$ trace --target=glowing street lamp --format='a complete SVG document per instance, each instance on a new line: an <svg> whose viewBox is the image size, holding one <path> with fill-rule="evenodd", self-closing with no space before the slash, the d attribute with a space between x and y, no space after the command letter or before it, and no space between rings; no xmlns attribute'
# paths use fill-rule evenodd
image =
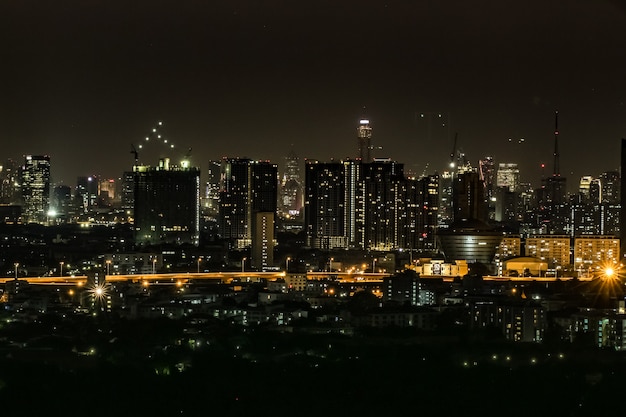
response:
<svg viewBox="0 0 626 417"><path fill-rule="evenodd" d="M153 276L156 272L156 264L157 260L155 259L153 259L152 264L152 272Z"/></svg>
<svg viewBox="0 0 626 417"><path fill-rule="evenodd" d="M245 272L245 262L247 259L247 257L243 257L241 263L241 271L242 273Z"/></svg>
<svg viewBox="0 0 626 417"><path fill-rule="evenodd" d="M377 258L374 258L373 261L372 272L375 273L375 269Z"/></svg>
<svg viewBox="0 0 626 417"><path fill-rule="evenodd" d="M200 273L200 265L202 257L198 257L197 262L197 273Z"/></svg>
<svg viewBox="0 0 626 417"><path fill-rule="evenodd" d="M289 263L291 259L291 257L287 257L286 260L286 267L285 272L288 272L289 268Z"/></svg>
<svg viewBox="0 0 626 417"><path fill-rule="evenodd" d="M19 279L18 278L18 271L19 263L14 263L15 271L15 280Z"/></svg>
<svg viewBox="0 0 626 417"><path fill-rule="evenodd" d="M60 263L60 275L62 278L63 274L63 267L64 263L62 260Z"/></svg>

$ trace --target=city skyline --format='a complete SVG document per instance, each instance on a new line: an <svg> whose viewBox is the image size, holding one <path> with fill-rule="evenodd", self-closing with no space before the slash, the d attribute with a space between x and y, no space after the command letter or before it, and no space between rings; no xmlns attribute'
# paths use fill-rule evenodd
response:
<svg viewBox="0 0 626 417"><path fill-rule="evenodd" d="M130 145L140 143L158 120L164 122L164 132L183 156L191 148L191 162L204 170L209 160L243 156L280 164L291 149L302 159L326 160L357 157L357 124L364 114L371 120L372 136L373 156L391 158L405 164L407 172L428 173L445 170L457 132L458 146L473 164L488 154L498 162L519 163L522 179L538 187L543 163L546 175L552 172L554 110L559 110L561 171L571 190L581 177L619 168L619 139L626 135L624 61L622 55L626 42L621 32L626 16L621 2L605 1L559 7L538 1L514 5L449 1L429 5L346 1L339 5L324 1L309 4L275 1L263 7L246 1L170 6L165 2L142 2L132 5L66 1L61 6L24 2L0 5L2 38L7 39L6 64L0 74L7 81L0 102L0 139L3 143L3 157L21 160L23 155L50 155L53 180L73 186L77 176L94 175L117 178L134 163ZM143 161L155 165L156 158Z"/></svg>

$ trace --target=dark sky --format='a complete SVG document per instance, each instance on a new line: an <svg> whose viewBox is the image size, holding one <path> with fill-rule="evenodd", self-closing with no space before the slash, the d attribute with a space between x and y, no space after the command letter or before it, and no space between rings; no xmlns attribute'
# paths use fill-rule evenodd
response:
<svg viewBox="0 0 626 417"><path fill-rule="evenodd" d="M74 186L76 176L94 174L115 178L132 166L131 143L139 144L157 121L164 121L163 134L178 147L173 160L192 147L192 162L205 170L208 160L228 156L244 156L281 163L291 147L301 158L330 159L356 156L356 127L364 106L374 129L375 156L394 158L416 173L443 171L452 149L454 134L458 132L458 145L472 162L491 154L497 162L519 162L524 180L538 182L543 161L548 174L552 172L554 110L559 110L561 171L573 185L581 176L619 168L619 140L626 135L626 11L622 2L602 0L543 1L392 0L388 1L320 0L103 1L89 0L64 1L0 0L0 160L31 154L50 154L54 180ZM139 155L143 162L154 163L163 149L155 144Z"/></svg>

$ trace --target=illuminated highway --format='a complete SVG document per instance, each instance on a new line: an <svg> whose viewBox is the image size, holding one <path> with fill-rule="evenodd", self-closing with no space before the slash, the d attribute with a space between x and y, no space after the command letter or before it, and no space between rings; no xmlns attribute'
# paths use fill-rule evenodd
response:
<svg viewBox="0 0 626 417"><path fill-rule="evenodd" d="M105 281L112 283L122 282L172 284L184 282L211 281L228 284L237 283L261 282L263 280L272 281L278 279L282 279L286 276L284 270L274 272L225 272L191 273L145 274L121 275L105 275ZM306 272L307 280L333 280L339 282L353 283L366 282L375 282L382 283L383 279L392 275L388 273L362 273L340 272ZM66 277L20 277L19 281L26 281L30 284L47 285L54 285L81 286L87 284L88 276L79 276L71 277ZM520 277L484 276L483 281L520 282L554 282L557 278L551 277ZM422 276L421 279L426 280L433 279L442 280L446 282L453 282L456 277L448 276ZM15 280L13 278L0 278L0 284ZM579 277L579 281L590 281L595 277ZM575 277L558 277L562 281L571 280Z"/></svg>

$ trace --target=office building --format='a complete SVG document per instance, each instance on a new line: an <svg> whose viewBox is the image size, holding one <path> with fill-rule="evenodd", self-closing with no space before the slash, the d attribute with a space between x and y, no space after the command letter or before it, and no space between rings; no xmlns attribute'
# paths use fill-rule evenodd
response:
<svg viewBox="0 0 626 417"><path fill-rule="evenodd" d="M362 162L371 162L371 153L370 155L371 147L372 129L370 125L370 121L366 118L362 118L359 122L357 129L357 135L358 157Z"/></svg>
<svg viewBox="0 0 626 417"><path fill-rule="evenodd" d="M27 155L21 170L21 183L23 206L22 214L24 223L38 223L43 224L47 222L50 200L50 157L46 155Z"/></svg>

